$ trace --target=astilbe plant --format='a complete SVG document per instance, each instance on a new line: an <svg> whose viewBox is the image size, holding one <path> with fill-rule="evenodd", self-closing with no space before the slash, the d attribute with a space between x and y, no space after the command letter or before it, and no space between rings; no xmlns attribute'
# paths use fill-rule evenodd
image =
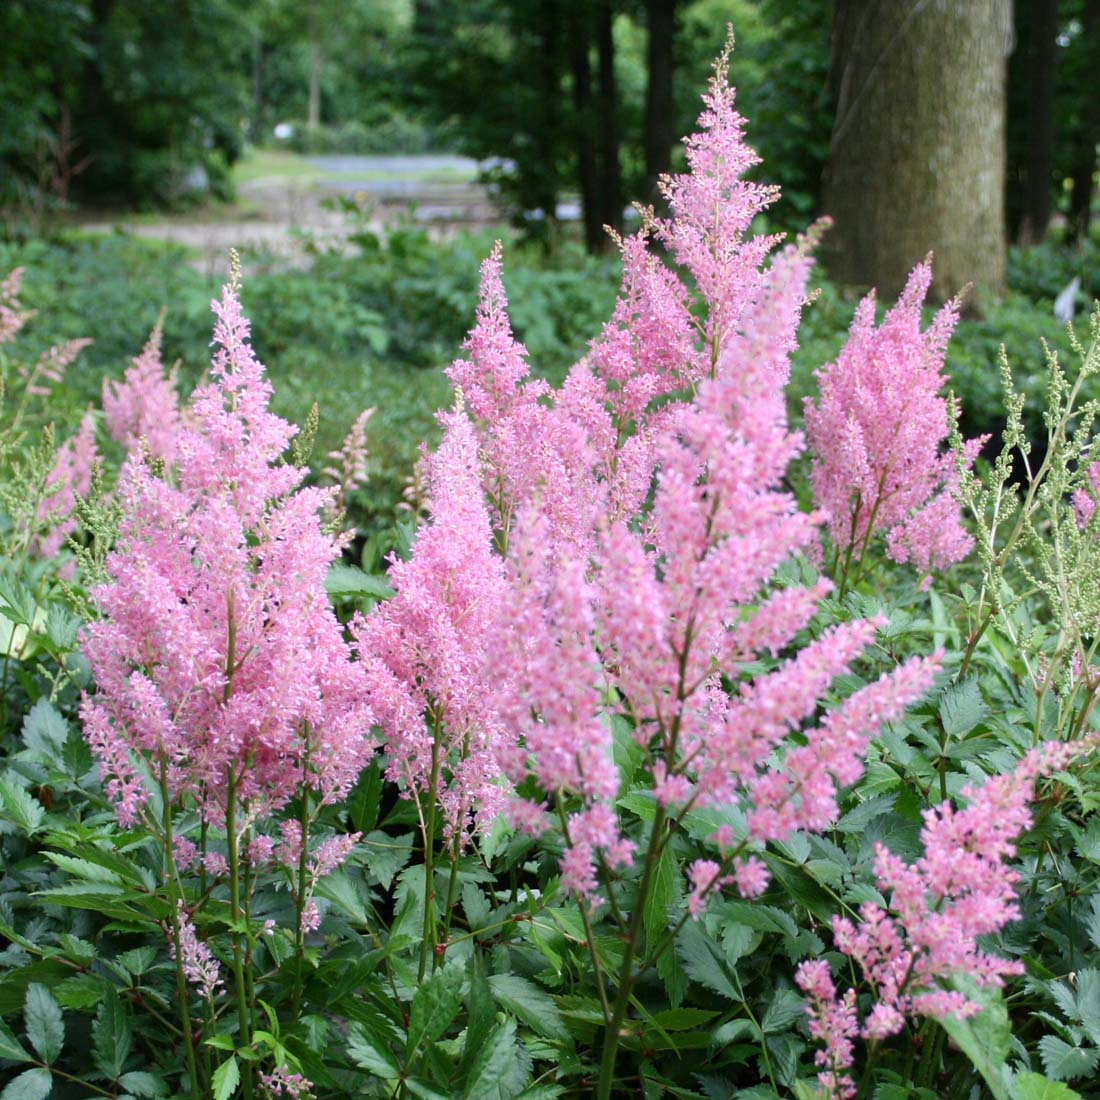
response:
<svg viewBox="0 0 1100 1100"><path fill-rule="evenodd" d="M8 348L36 313L22 308L20 301L23 269L15 268L0 284L0 405L5 417L0 437L0 459L6 468L0 482L0 498L12 524L7 548L10 559L22 560L29 554L45 560L56 557L79 527L76 515L78 501L90 493L94 466L98 459L95 415L89 410L82 418L76 433L59 441L49 400L61 388L66 370L92 341L80 338L51 346L31 364L9 353ZM72 575L72 562L66 562L61 568L67 577Z"/></svg>
<svg viewBox="0 0 1100 1100"><path fill-rule="evenodd" d="M105 379L102 388L102 407L107 431L111 438L130 451L143 443L151 457L171 463L175 456L181 425L175 369L166 374L162 359L163 314L152 331L141 353L133 359L120 383Z"/></svg>
<svg viewBox="0 0 1100 1100"><path fill-rule="evenodd" d="M931 282L931 256L913 270L900 297L879 326L875 325L875 296L871 293L859 304L847 341L836 360L817 371L820 396L805 401L805 426L813 461L811 477L815 502L829 515L828 529L837 558L842 590L857 581L865 571L869 547L876 533L885 533L888 556L894 561L916 565L927 587L930 574L964 558L974 543L960 523L957 488L958 472L954 455L942 447L950 431L949 405L941 393L946 380L943 371L945 349L958 318L958 300L943 305L927 330L921 330L921 307ZM963 468L969 469L983 440L973 440L964 445Z"/></svg>
<svg viewBox="0 0 1100 1100"><path fill-rule="evenodd" d="M981 1013L983 1004L952 984L964 980L977 990L1002 987L1007 977L1024 973L1024 963L1000 957L983 948L981 939L1000 931L1021 916L1016 884L1020 876L1011 866L1018 836L1032 824L1031 798L1036 780L1064 768L1084 747L1073 743L1048 743L1029 752L1007 773L993 776L976 788L968 785L960 792L968 805L957 810L949 801L925 811L921 839L924 853L910 865L879 842L875 844L874 874L887 903L863 902L857 923L846 917L833 917L832 929L837 948L855 963L874 994L871 1008L860 1025L854 988L838 997L828 963L822 959L801 963L795 980L807 994L812 1036L825 1043L817 1056L825 1096L848 1100L858 1091L849 1073L855 1061L854 1041L859 1037L870 1043L869 1063L877 1045L919 1018L963 1020Z"/></svg>
<svg viewBox="0 0 1100 1100"><path fill-rule="evenodd" d="M81 706L84 728L122 825L140 819L161 839L169 894L170 934L179 974L179 1001L194 1096L199 1094L185 977L204 988L210 1014L217 981L189 922L211 888L228 891L239 1043L247 1047L255 1027L256 997L243 969L256 941L253 927L241 928L252 871L272 858L272 841L264 830L272 815L293 803L296 812L274 854L292 884L297 912L293 936L299 952L315 917L310 898L313 881L347 854L346 843L310 851L309 829L318 807L345 797L374 749L365 669L354 657L324 592L325 573L339 554L339 543L320 523L329 491L301 486L305 470L279 461L295 430L268 410L271 387L252 351L235 284L215 302L214 353L209 380L192 395L186 423L175 436L175 463L154 462L145 443L130 453L119 477L120 524L117 544L106 563L108 579L91 593L100 617L86 628L83 645L98 687ZM200 815L199 843L177 834L176 817L192 808ZM185 885L181 870L194 861L202 878L198 895ZM145 366L155 366L155 342L146 347ZM243 1066L246 1095L251 1091L251 1062ZM212 845L217 832L224 836L225 854ZM150 817L155 795L163 816Z"/></svg>
<svg viewBox="0 0 1100 1100"><path fill-rule="evenodd" d="M535 799L512 799L512 818L534 833L559 832L563 887L577 897L606 1026L596 1096L612 1094L618 1047L638 979L669 950L679 926L730 882L748 897L763 892L769 876L759 854L766 842L828 827L837 815L837 789L858 779L868 739L929 687L938 659L913 659L821 713L822 698L873 642L880 620L835 625L791 655L790 647L811 622L829 583L776 586L779 567L815 547L820 516L800 512L782 479L803 444L787 426L783 394L810 267L806 243L778 254L761 270L774 238L748 236L750 221L774 199L774 191L741 178L756 159L744 142L723 55L712 79L698 133L687 141L688 172L660 183L672 216L661 221L646 213L643 229L623 243L624 288L613 318L556 392L533 380L508 324L499 250L485 262L477 324L451 374L479 433L480 447L454 444L470 432L460 411L432 465L433 480L465 495L465 503L448 500L448 513L472 517L465 561L441 556L438 544L451 521L437 517L422 526L409 563L392 567L399 598L408 577L431 574L430 593L403 611L402 651L421 660L389 667L419 698L417 769L454 757L459 743L489 745L513 786L538 789ZM656 872L687 813L701 807L723 807L738 821L712 836L717 857L690 869L691 901L671 927L642 926ZM615 806L621 780L613 759L614 730L626 728L645 758L653 826L639 838L623 835ZM605 904L622 930L624 951L613 972L603 973L589 922ZM443 702L454 688L438 678L471 662L462 684L490 684L492 691L452 717ZM648 251L652 236L665 245L690 283ZM380 607L362 639L387 629L395 610ZM770 670L749 676L740 671L765 653L778 660ZM622 891L615 868L636 869L637 891ZM399 738L389 750L398 769L410 756ZM484 630L490 642L474 647L461 628ZM500 560L487 557L492 514ZM495 808L500 792L492 782L482 796ZM470 593L466 570L487 579Z"/></svg>

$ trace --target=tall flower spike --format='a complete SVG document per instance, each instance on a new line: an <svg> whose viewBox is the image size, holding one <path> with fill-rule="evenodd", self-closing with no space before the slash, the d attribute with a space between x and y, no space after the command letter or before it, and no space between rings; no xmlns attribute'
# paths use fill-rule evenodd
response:
<svg viewBox="0 0 1100 1100"><path fill-rule="evenodd" d="M713 372L724 344L759 291L761 263L780 238L771 235L745 239L753 219L777 199L779 189L743 179L744 174L761 160L744 141L745 120L735 109L735 92L728 82L728 67L733 41L731 30L725 49L716 61L696 133L685 140L688 173L663 178L658 185L672 212L672 218L659 224L659 234L676 258L690 273L707 308L703 329L709 369Z"/></svg>
<svg viewBox="0 0 1100 1100"><path fill-rule="evenodd" d="M138 758L146 757L155 773L164 764L171 797L194 796L208 820L221 821L231 793L258 814L281 807L304 786L327 802L346 794L371 752L368 677L350 649L327 600L323 579L339 550L318 519L329 495L320 489L299 487L305 471L275 463L294 430L267 409L270 387L247 342L248 326L235 291L227 287L213 307L217 320L211 381L194 393L189 426L180 431L174 480L157 475L142 453L131 454L120 475L118 493L122 514L117 545L107 560L108 581L92 593L102 617L86 629L83 642L99 690L81 704L85 733L105 776L121 822L130 822L148 794Z"/></svg>
<svg viewBox="0 0 1100 1100"><path fill-rule="evenodd" d="M393 560L388 574L396 594L357 625L358 645L378 673L373 702L386 742L387 775L418 799L433 787L440 793L447 835L465 836L474 825L487 825L500 812L504 799L497 756L504 729L492 703L497 677L489 638L498 606L508 599L500 558L493 553L492 527L482 491L477 439L464 410L444 416L445 435L439 450L428 459L430 519L419 527L410 561Z"/></svg>
<svg viewBox="0 0 1100 1100"><path fill-rule="evenodd" d="M857 964L874 993L874 1003L857 1034L875 1042L900 1033L907 1019L975 1016L983 1007L945 985L956 975L966 975L980 987L1000 987L1006 978L1023 972L1023 964L994 955L980 947L980 940L999 931L1018 917L1017 874L1009 865L1018 835L1031 824L1030 801L1035 780L1065 767L1072 758L1096 748L1096 737L1082 743L1048 743L1030 751L1009 774L991 776L980 788L964 787L965 809L955 809L949 801L926 811L921 836L924 854L909 865L880 844L876 845L875 872L879 888L889 899L887 906L865 901L858 922L834 916L833 931L837 947ZM830 1096L850 1097L850 1080L838 1075L852 1064L851 1040L857 1033L853 989L839 999L824 963L816 960L801 963L796 981L807 994L812 1035L827 1044L816 1060L824 1069L819 1079Z"/></svg>
<svg viewBox="0 0 1100 1100"><path fill-rule="evenodd" d="M897 562L912 562L925 575L963 558L973 543L962 527L951 495L957 475L954 455L939 452L949 430L947 401L941 396L945 347L958 317L958 301L948 302L925 331L921 331L921 307L931 281L931 257L914 269L899 300L876 329L874 295L860 302L846 343L836 361L817 371L820 393L817 404L805 399L806 433L813 456L812 481L816 503L828 513L830 534L837 549L862 556L875 532L886 532L888 555ZM969 441L966 456L972 462L982 441Z"/></svg>
<svg viewBox="0 0 1100 1100"><path fill-rule="evenodd" d="M102 403L108 435L129 450L133 450L143 439L151 456L170 463L174 460L181 423L174 372L166 374L161 357L163 312L141 352L127 369L121 382L104 379L102 390Z"/></svg>

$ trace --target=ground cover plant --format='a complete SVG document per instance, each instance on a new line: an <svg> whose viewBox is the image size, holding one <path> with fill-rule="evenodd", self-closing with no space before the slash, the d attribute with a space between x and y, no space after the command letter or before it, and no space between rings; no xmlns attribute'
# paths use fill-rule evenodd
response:
<svg viewBox="0 0 1100 1100"><path fill-rule="evenodd" d="M932 259L917 266L900 300L883 313L868 296L792 422L786 393L822 225L790 245L751 229L776 192L744 177L754 164L721 57L687 150L687 171L663 182L668 217L649 212L621 248L621 293L581 359L551 380L534 372L512 329L499 246L484 259L472 329L446 375L452 389L418 470L404 538L377 573L352 566L346 500L363 473L367 418L308 475L317 424L280 417L243 310L239 267L215 301L211 366L186 400L176 393L159 325L96 411L63 428L62 374L81 346L27 352L36 331L14 272L0 289L0 362L4 380L0 848L0 1097L468 1097L687 1097L1064 1098L1092 1095L1100 1053L1100 833L1095 820L1098 468L1090 451L1098 409L1089 382L1100 370L1100 310L1068 367L1048 354L1042 447L1033 447L1007 360L1001 369L1007 420L1001 448L968 433L943 368L960 303L925 310Z"/></svg>

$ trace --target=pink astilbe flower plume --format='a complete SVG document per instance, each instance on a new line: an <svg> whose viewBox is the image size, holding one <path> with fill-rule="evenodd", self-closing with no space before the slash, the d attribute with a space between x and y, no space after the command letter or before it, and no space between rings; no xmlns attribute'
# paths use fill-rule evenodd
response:
<svg viewBox="0 0 1100 1100"><path fill-rule="evenodd" d="M957 809L949 801L925 811L921 838L924 854L909 865L879 842L875 847L874 869L879 889L888 899L886 906L864 901L858 921L834 916L832 926L837 948L856 963L874 994L874 1005L858 1028L852 989L839 999L824 962L802 962L796 980L807 994L812 1036L827 1043L816 1059L825 1069L820 1079L830 1095L851 1096L839 1074L853 1062L851 1039L857 1035L879 1042L900 1032L908 1019L975 1016L983 1007L949 985L953 977L965 976L979 987L1001 987L1007 977L1023 973L1022 963L1000 957L980 947L979 940L1000 931L1021 915L1016 886L1019 877L1009 864L1016 852L1015 839L1030 826L1032 790L1037 779L1064 768L1071 759L1095 747L1095 738L1087 743L1048 743L1030 751L1010 773L990 777L981 787L964 787L965 808ZM836 1020L844 1017L843 1042L837 1043Z"/></svg>
<svg viewBox="0 0 1100 1100"><path fill-rule="evenodd" d="M82 418L77 433L58 447L53 467L47 476L43 493L37 508L36 522L40 530L32 541L31 548L36 555L46 559L56 557L77 528L76 510L78 498L86 498L91 489L94 467L98 458L94 414L89 410Z"/></svg>
<svg viewBox="0 0 1100 1100"><path fill-rule="evenodd" d="M34 315L34 311L25 310L21 308L19 297L24 269L19 266L10 272L0 285L0 345L10 342Z"/></svg>
<svg viewBox="0 0 1100 1100"><path fill-rule="evenodd" d="M222 821L230 795L256 815L279 808L303 788L330 802L346 794L371 752L367 671L353 656L325 595L324 578L339 549L319 523L327 492L300 486L305 471L277 461L295 430L268 410L271 387L253 353L235 287L227 287L212 307L216 316L211 380L194 392L190 422L178 435L173 476L157 474L142 451L130 455L119 477L118 498L122 513L117 546L107 560L108 581L92 592L102 618L87 628L83 643L99 689L81 705L85 733L108 784L120 821L130 823L148 795L142 756L155 778L164 766L171 798L195 797L209 820Z"/></svg>
<svg viewBox="0 0 1100 1100"><path fill-rule="evenodd" d="M860 302L846 343L836 361L817 371L821 395L816 404L806 398L804 423L814 460L811 476L816 503L828 513L830 535L839 552L860 561L876 531L886 533L888 555L898 563L912 562L924 576L964 558L973 541L962 527L952 493L958 479L955 457L940 450L949 433L948 404L940 394L945 382L943 371L945 347L958 318L959 301L947 302L926 330L921 331L921 308L931 280L931 257L913 269L899 300L876 328L874 294ZM972 463L983 440L967 442L966 464Z"/></svg>
<svg viewBox="0 0 1100 1100"><path fill-rule="evenodd" d="M171 463L175 457L178 437L182 428L174 370L166 375L161 357L163 314L153 329L141 353L133 359L121 382L104 379L102 390L102 403L108 435L131 451L143 441L151 456Z"/></svg>
<svg viewBox="0 0 1100 1100"><path fill-rule="evenodd" d="M377 673L373 707L386 740L387 775L418 799L433 789L443 806L446 835L464 837L472 826L489 824L499 812L506 794L500 780L497 743L505 734L492 702L495 687L488 631L501 603L507 599L502 561L492 550L493 532L483 493L477 439L464 409L445 415L443 445L428 459L428 519L418 531L410 561L393 561L388 574L396 594L357 626L358 645Z"/></svg>
<svg viewBox="0 0 1100 1100"><path fill-rule="evenodd" d="M426 694L423 686L461 667L464 682L486 686L477 722L496 731L489 744L500 769L516 785L533 778L540 793L534 802L511 801L508 813L525 829L540 830L557 820L563 831L562 885L593 903L601 874L634 856L614 813L620 778L614 761L612 729L627 726L647 752L654 795L665 821L693 805L736 807L749 824L746 835L716 837L723 862L704 861L691 869L692 911L727 883L753 897L767 886L766 866L750 850L801 828L821 829L836 816L836 788L858 779L868 739L927 689L937 661L912 661L833 708L814 726L823 696L872 643L878 622L836 626L769 673L743 679L739 666L785 652L812 620L829 583L777 590L773 579L794 554L816 550L820 515L801 513L783 481L803 442L788 427L783 393L811 266L813 234L760 268L775 239L748 237L749 225L776 192L741 178L757 158L744 143L722 57L711 83L698 133L687 141L689 172L662 182L672 215L622 242L624 281L613 317L557 391L529 380L526 354L510 333L498 247L484 264L477 322L450 376L469 408L482 465L453 484L469 501L447 508L479 517L476 540L463 529L450 534L451 554L465 556L470 577L492 577L492 594L473 620L490 640L480 649L453 628L456 589L428 528L422 529L408 566L393 567L399 601L376 609L360 637L364 650L417 656L385 659L393 678L388 733L394 765L424 776L431 752L453 754L454 735L439 726L435 701L453 690L446 679ZM651 235L666 245L688 279L648 252ZM503 803L491 784L478 796L494 811ZM497 531L495 559L487 535L486 500ZM436 461L453 465L449 437ZM395 630L400 606L400 645L386 640Z"/></svg>

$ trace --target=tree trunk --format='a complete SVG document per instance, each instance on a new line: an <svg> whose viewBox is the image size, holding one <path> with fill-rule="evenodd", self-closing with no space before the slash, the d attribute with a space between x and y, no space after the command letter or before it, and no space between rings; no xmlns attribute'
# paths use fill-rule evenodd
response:
<svg viewBox="0 0 1100 1100"><path fill-rule="evenodd" d="M612 20L612 0L601 0L596 11L596 39L598 70L598 180L597 187L601 224L619 233L622 229L623 193L619 157L618 101L614 68L614 48ZM604 251L612 244L604 233L601 238L603 244L595 250Z"/></svg>
<svg viewBox="0 0 1100 1100"><path fill-rule="evenodd" d="M1017 237L1021 244L1037 244L1045 238L1051 217L1055 143L1055 103L1058 21L1058 0L1027 0L1027 11L1020 13L1026 21L1026 38L1018 21L1017 30L1026 67L1028 96L1028 140L1023 207Z"/></svg>
<svg viewBox="0 0 1100 1100"><path fill-rule="evenodd" d="M1097 146L1100 141L1100 97L1090 96L1087 112L1074 139L1071 174L1072 188L1069 209L1069 229L1071 237L1078 242L1086 240L1089 234L1091 210L1095 188L1095 177L1097 170ZM1088 0L1085 6L1082 31L1094 73L1100 65L1100 0Z"/></svg>
<svg viewBox="0 0 1100 1100"><path fill-rule="evenodd" d="M316 132L320 126L321 107L320 84L323 57L321 43L314 37L309 44L309 77L308 100L307 129L310 133Z"/></svg>
<svg viewBox="0 0 1100 1100"><path fill-rule="evenodd" d="M648 30L647 51L647 82L645 108L644 145L647 196L649 201L657 201L657 179L670 171L672 147L676 139L674 128L673 74L676 0L647 0L646 6Z"/></svg>
<svg viewBox="0 0 1100 1100"><path fill-rule="evenodd" d="M825 211L834 217L835 227L826 239L831 273L845 283L878 286L886 296L899 292L910 269L932 249L936 252L933 294L942 299L956 294L967 282L996 295L1004 286L1005 63L1011 37L1011 0L836 0L833 36L833 83L838 102L825 183Z"/></svg>
<svg viewBox="0 0 1100 1100"><path fill-rule="evenodd" d="M598 159L594 128L594 112L592 98L592 76L589 52L591 36L586 6L577 4L571 12L569 42L572 95L575 123L575 140L578 168L581 212L586 248L591 254L600 250L604 236L597 195L598 183Z"/></svg>

